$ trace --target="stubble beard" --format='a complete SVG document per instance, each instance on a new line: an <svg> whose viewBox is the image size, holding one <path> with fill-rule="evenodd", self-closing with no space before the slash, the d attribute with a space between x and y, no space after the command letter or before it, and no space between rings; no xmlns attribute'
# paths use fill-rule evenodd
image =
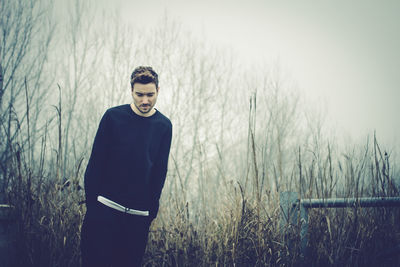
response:
<svg viewBox="0 0 400 267"><path fill-rule="evenodd" d="M147 111L143 111L140 107L141 106L139 106L134 102L136 101L133 101L136 108L140 113L145 114L149 113L152 109L153 106L151 105L146 105L149 107Z"/></svg>

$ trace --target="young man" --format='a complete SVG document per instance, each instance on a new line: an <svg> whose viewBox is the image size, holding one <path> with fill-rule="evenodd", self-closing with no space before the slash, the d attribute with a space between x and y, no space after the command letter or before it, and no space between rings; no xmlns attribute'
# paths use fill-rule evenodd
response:
<svg viewBox="0 0 400 267"><path fill-rule="evenodd" d="M154 108L159 93L158 74L150 67L141 67L136 67L131 76L131 91L133 99L132 103L114 107L107 110L101 120L93 145L92 151L85 174L85 187L87 211L82 227L81 240L82 262L84 266L140 266L147 242L149 227L152 221L156 217L159 206L159 198L165 181L172 134L172 125L169 119Z"/></svg>

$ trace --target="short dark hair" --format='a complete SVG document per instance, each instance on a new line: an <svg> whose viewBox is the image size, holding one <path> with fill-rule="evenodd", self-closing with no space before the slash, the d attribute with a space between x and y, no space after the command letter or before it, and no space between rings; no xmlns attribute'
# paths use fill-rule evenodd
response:
<svg viewBox="0 0 400 267"><path fill-rule="evenodd" d="M158 89L158 74L154 71L152 67L148 66L140 66L136 68L135 68L131 75L131 80L130 80L132 91L135 83L140 83L144 84L153 83L155 84L157 91Z"/></svg>

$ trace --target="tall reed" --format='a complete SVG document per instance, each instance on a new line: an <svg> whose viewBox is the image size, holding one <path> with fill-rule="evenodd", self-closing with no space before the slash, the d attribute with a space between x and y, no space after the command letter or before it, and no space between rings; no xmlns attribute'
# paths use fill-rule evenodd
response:
<svg viewBox="0 0 400 267"><path fill-rule="evenodd" d="M302 197L329 197L399 196L399 184L388 153L383 152L375 137L363 147L341 152L335 150L330 143L307 154L301 145L293 154L294 161L289 176L284 176L282 171L272 172L261 158L263 145L259 140L260 133L253 122L254 111L250 111L247 170L247 178L230 180L218 187L219 194L214 193L213 185L202 186L205 205L200 209L192 207L195 203L188 201L184 191L191 191L182 184L169 195L163 195L159 215L152 225L143 266L297 266L302 264L310 266L366 266L370 264L395 267L400 261L398 246L400 242L400 212L398 208L369 208L313 209L309 215L308 245L309 255L304 259L299 252L299 239L289 248L280 234L280 208L278 196L281 190L291 189L301 193ZM58 135L58 149L52 154L47 156L48 134L45 130L41 140L39 158L35 160L29 157L31 145L23 142L23 135L10 145L11 158L7 162L7 201L15 207L18 220L18 233L16 241L18 256L15 260L15 266L80 266L80 229L85 210L83 190L80 185L82 181L82 159L77 162L74 169L64 173L72 173L71 177L60 177L62 165L51 166L51 162L59 162L61 152L62 134ZM203 166L205 175L218 175L220 168L207 169ZM166 179L179 179L171 172ZM57 114L61 118L61 108L57 107ZM174 169L174 158L169 168ZM60 118L57 126L62 127ZM218 160L217 165L224 162Z"/></svg>

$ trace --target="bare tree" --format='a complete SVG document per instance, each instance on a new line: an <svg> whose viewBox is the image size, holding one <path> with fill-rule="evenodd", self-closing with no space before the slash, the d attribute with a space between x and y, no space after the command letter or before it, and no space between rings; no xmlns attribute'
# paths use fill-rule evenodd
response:
<svg viewBox="0 0 400 267"><path fill-rule="evenodd" d="M43 75L48 53L52 40L55 27L51 20L52 1L28 1L18 0L14 1L4 0L0 6L0 70L1 74L0 99L0 138L5 141L0 144L0 157L1 171L0 178L3 182L3 192L8 171L7 163L11 155L10 145L16 141L16 137L23 130L18 142L31 159L34 159L36 138L43 129L44 125L40 118L45 97L48 93L50 81L49 76ZM31 142L27 143L29 136ZM27 106L30 110L28 114Z"/></svg>

